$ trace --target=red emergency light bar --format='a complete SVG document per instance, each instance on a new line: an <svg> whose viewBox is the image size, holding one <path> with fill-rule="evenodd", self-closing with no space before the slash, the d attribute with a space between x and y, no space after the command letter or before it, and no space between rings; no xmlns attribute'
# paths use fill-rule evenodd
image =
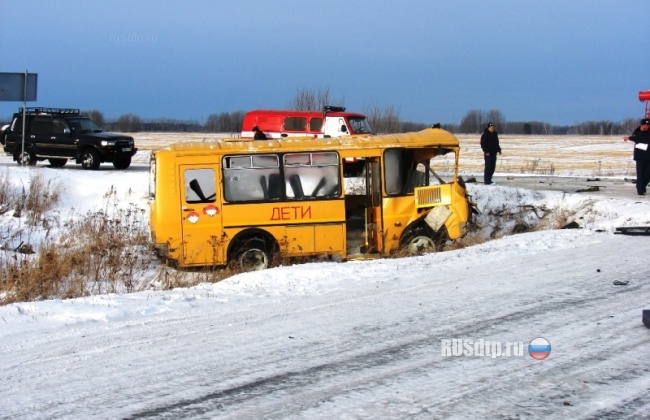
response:
<svg viewBox="0 0 650 420"><path fill-rule="evenodd" d="M640 91L639 94L639 100L642 101L650 101L650 91Z"/></svg>
<svg viewBox="0 0 650 420"><path fill-rule="evenodd" d="M645 118L650 118L650 106L649 108L650 102L650 91L640 91L639 94L639 100L646 103L645 106Z"/></svg>

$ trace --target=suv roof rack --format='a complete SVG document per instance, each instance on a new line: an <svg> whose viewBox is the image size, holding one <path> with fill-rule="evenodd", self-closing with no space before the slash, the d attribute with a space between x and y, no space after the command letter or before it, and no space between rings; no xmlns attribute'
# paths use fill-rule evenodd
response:
<svg viewBox="0 0 650 420"><path fill-rule="evenodd" d="M40 115L44 114L61 115L76 115L80 114L80 109L64 108L57 108L35 107L25 107L25 113L29 115ZM22 114L24 108L20 107L18 111Z"/></svg>

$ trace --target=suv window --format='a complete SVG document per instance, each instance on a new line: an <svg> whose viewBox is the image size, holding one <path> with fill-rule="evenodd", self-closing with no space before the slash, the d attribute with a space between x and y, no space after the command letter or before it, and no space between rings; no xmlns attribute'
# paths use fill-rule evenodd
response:
<svg viewBox="0 0 650 420"><path fill-rule="evenodd" d="M11 128L11 131L18 133L22 133L23 125L23 121L22 116L15 118L13 124ZM27 129L29 130L28 126Z"/></svg>
<svg viewBox="0 0 650 420"><path fill-rule="evenodd" d="M47 119L35 117L32 122L30 129L30 132L36 134L46 134L52 132L52 126L51 119Z"/></svg>
<svg viewBox="0 0 650 420"><path fill-rule="evenodd" d="M52 120L52 124L51 133L58 134L63 134L65 129L67 128L67 125L64 120L57 119L53 119L55 120Z"/></svg>
<svg viewBox="0 0 650 420"><path fill-rule="evenodd" d="M101 132L101 130L94 121L88 118L70 118L66 120L70 123L71 131L78 133L84 133Z"/></svg>
<svg viewBox="0 0 650 420"><path fill-rule="evenodd" d="M66 125L64 121L59 119L44 118L40 117L35 117L32 122L31 127L27 130L35 134L62 134Z"/></svg>

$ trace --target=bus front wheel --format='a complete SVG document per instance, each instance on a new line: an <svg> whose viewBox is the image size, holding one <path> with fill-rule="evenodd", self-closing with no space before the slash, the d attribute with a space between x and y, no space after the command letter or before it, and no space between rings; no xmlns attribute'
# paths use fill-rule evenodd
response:
<svg viewBox="0 0 650 420"><path fill-rule="evenodd" d="M421 228L414 229L403 241L403 248L409 256L416 256L434 252L441 250L446 240L446 232L444 230L434 233L431 229L419 227Z"/></svg>

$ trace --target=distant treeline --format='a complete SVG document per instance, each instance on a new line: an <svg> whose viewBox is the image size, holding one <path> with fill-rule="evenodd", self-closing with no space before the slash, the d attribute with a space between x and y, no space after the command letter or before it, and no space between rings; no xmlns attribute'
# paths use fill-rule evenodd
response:
<svg viewBox="0 0 650 420"><path fill-rule="evenodd" d="M535 135L546 135L550 134L565 135L621 135L632 132L638 125L640 119L628 118L621 122L605 121L588 121L569 126L557 126L542 122L536 121L514 122L507 121L501 112L497 110L484 111L478 110L471 110L462 119L460 125L443 126L450 131L457 133L479 133L483 131L489 121L494 123L499 133L506 134Z"/></svg>
<svg viewBox="0 0 650 420"><path fill-rule="evenodd" d="M365 111L371 126L376 134L418 131L437 123L444 129L457 134L480 134L488 122L493 122L500 134L533 135L623 135L631 133L638 125L638 119L629 118L621 122L607 121L587 121L569 126L559 126L537 121L507 121L499 111L469 111L459 124L442 123L435 121L427 124L400 120L398 113L393 108L383 109L376 108ZM106 120L100 110L90 110L83 113L93 118L105 131L130 132L184 132L207 133L240 133L245 112L241 111L210 114L205 123L194 120L180 120L168 118L144 119L132 114L125 114L114 120Z"/></svg>
<svg viewBox="0 0 650 420"><path fill-rule="evenodd" d="M130 132L192 132L199 133L203 132L208 133L235 132L241 131L243 117L245 113L241 111L230 113L211 114L205 124L195 120L180 120L168 118L147 119L143 119L136 115L132 114L126 114L121 116L115 120L105 120L101 112L96 110L83 112L99 124L105 131Z"/></svg>

